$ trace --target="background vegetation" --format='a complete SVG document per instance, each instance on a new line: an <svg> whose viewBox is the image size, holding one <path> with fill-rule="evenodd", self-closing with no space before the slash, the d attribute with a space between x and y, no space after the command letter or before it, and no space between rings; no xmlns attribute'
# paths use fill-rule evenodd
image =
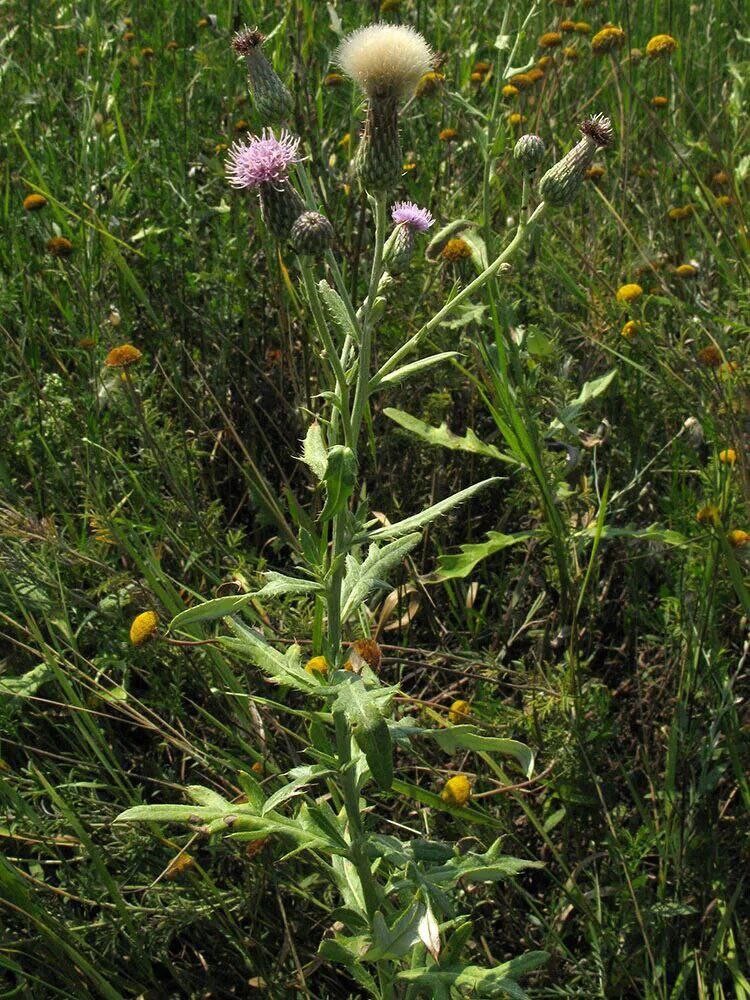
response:
<svg viewBox="0 0 750 1000"><path fill-rule="evenodd" d="M429 207L441 225L459 217L475 221L474 252L501 244L520 208L520 177L510 155L519 131L539 131L556 155L571 147L582 115L610 113L619 138L573 209L555 215L511 272L432 338L436 349L461 351L460 359L390 393L386 405L505 450L510 426L528 465L433 527L393 593L373 605L373 627L385 651L384 673L436 718L460 695L487 732L523 739L538 752L536 776L479 774L473 824L434 809L427 795L443 781L437 760L398 761L406 788L380 796L388 822L472 843L503 834L509 853L546 863L510 883L478 891L469 903L482 928L474 948L490 964L526 948L549 949L553 960L527 984L531 997L750 997L746 868L749 845L747 599L748 466L744 455L747 425L748 237L744 200L749 170L747 9L742 0L539 3L519 48L519 67L540 58L539 36L574 21L534 86L508 99L493 68L476 78L476 61L504 63L503 14L513 34L531 9L527 2L405 0L382 15L418 27L442 56L443 85L416 100L405 122L403 196ZM356 997L356 987L315 959L336 901L301 861L277 862L273 841L254 855L242 846L112 825L113 816L136 802L171 799L184 783L213 784L232 797L226 777L252 762L293 761L301 748L292 716L278 716L240 696L266 690L260 677L211 645L128 644L134 615L154 607L164 622L198 598L254 589L266 564L294 566L297 528L317 502L306 469L294 459L318 385L318 361L307 314L289 265L263 232L254 203L226 187L222 151L255 123L242 68L227 46L232 29L257 20L296 102L296 131L305 139L348 283L359 284L370 218L348 166L360 113L351 87L326 80L340 20L345 31L378 16L378 4L217 0L210 12L194 2L9 0L0 11L1 268L0 625L0 978L4 997ZM394 520L498 470L482 452L439 448L375 411L367 473L371 507ZM471 260L431 265L418 256L389 311L382 354L407 338L475 268ZM255 622L279 641L311 637L305 606L269 610L255 602ZM130 341L145 355L126 380L102 367L109 349ZM589 37L609 20L624 28L626 46L597 58ZM680 42L670 61L638 58L651 36L665 31ZM490 531L527 536L475 564ZM583 385L614 371L612 383L586 406L571 407ZM516 345L511 382L497 370L496 338ZM628 306L614 296L621 283L639 282L645 294ZM54 236L73 244L69 257L49 251ZM48 200L39 212L23 209L32 191Z"/></svg>

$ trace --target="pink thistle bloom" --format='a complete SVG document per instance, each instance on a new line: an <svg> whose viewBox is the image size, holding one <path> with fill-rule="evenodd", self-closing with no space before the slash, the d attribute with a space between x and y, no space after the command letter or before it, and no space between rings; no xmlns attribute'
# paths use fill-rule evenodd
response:
<svg viewBox="0 0 750 1000"><path fill-rule="evenodd" d="M433 217L429 211L418 206L412 202L396 202L391 209L391 216L394 223L403 225L412 231L419 232L425 232L433 225L434 221Z"/></svg>
<svg viewBox="0 0 750 1000"><path fill-rule="evenodd" d="M282 186L287 179L290 166L300 160L298 153L300 139L291 135L287 130L282 130L278 140L270 129L264 129L261 136L250 135L248 143L236 142L230 147L225 164L225 172L230 185L239 189L253 188L263 184L270 184L276 187Z"/></svg>

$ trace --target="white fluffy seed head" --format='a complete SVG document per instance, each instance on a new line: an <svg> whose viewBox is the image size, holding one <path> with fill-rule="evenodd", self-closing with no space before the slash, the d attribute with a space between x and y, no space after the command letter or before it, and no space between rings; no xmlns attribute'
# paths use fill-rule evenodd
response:
<svg viewBox="0 0 750 1000"><path fill-rule="evenodd" d="M362 88L369 97L392 95L403 99L412 95L419 80L432 66L433 54L428 44L419 32L408 26L384 24L373 24L356 30L343 40L336 53L336 61L345 73Z"/></svg>

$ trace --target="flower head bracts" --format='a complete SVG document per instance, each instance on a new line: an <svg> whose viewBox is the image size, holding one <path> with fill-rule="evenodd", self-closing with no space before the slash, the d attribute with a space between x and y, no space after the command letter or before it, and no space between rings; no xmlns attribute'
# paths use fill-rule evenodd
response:
<svg viewBox="0 0 750 1000"><path fill-rule="evenodd" d="M354 31L341 44L336 54L336 60L346 75L356 82L369 97L380 97L388 95L403 99L412 96L421 77L432 68L433 56L432 50L419 32L407 25L373 24Z"/></svg>
<svg viewBox="0 0 750 1000"><path fill-rule="evenodd" d="M391 209L391 217L394 223L404 225L416 232L426 232L434 223L433 217L429 211L418 206L412 202L396 202Z"/></svg>
<svg viewBox="0 0 750 1000"><path fill-rule="evenodd" d="M282 130L278 140L270 129L264 129L261 136L249 136L249 143L236 142L230 147L225 164L226 176L231 186L240 189L255 188L262 184L281 185L287 180L290 166L300 160L298 153L300 139L291 135L287 130Z"/></svg>

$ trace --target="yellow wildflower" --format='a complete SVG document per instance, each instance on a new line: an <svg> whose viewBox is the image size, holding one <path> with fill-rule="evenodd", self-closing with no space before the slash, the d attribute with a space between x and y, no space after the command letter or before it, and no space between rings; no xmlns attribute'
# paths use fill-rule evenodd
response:
<svg viewBox="0 0 750 1000"><path fill-rule="evenodd" d="M149 610L140 614L132 621L129 634L130 640L133 646L141 646L155 635L159 621L158 616L153 610Z"/></svg>
<svg viewBox="0 0 750 1000"><path fill-rule="evenodd" d="M516 112L515 112L508 115L508 120L511 126L517 126L524 123L526 120L526 116Z"/></svg>
<svg viewBox="0 0 750 1000"><path fill-rule="evenodd" d="M61 236L50 238L45 246L47 250L53 257L64 258L71 256L73 249L73 243L68 239Z"/></svg>
<svg viewBox="0 0 750 1000"><path fill-rule="evenodd" d="M560 33L555 31L543 33L538 42L540 48L549 49L557 47L562 43L562 37Z"/></svg>
<svg viewBox="0 0 750 1000"><path fill-rule="evenodd" d="M689 203L683 206L676 206L669 209L667 213L670 220L675 221L683 221L691 217L695 212L695 206Z"/></svg>
<svg viewBox="0 0 750 1000"><path fill-rule="evenodd" d="M463 774L459 774L447 780L440 795L441 798L446 804L457 807L464 807L468 802L471 795L471 782L467 775Z"/></svg>
<svg viewBox="0 0 750 1000"><path fill-rule="evenodd" d="M470 703L462 699L458 699L451 704L448 715L449 721L453 724L459 724L468 720L470 716Z"/></svg>
<svg viewBox="0 0 750 1000"><path fill-rule="evenodd" d="M652 37L646 45L646 54L651 57L664 56L669 56L677 49L678 45L677 41L671 36L667 34L659 34Z"/></svg>
<svg viewBox="0 0 750 1000"><path fill-rule="evenodd" d="M511 84L506 84L502 89L502 93L504 97L508 98L512 98L517 96L520 92L518 88Z"/></svg>
<svg viewBox="0 0 750 1000"><path fill-rule="evenodd" d="M695 277L698 273L698 269L695 265L689 264L681 264L675 268L675 274L682 279L687 279Z"/></svg>
<svg viewBox="0 0 750 1000"><path fill-rule="evenodd" d="M621 332L621 336L631 341L640 331L640 323L631 319L623 325Z"/></svg>
<svg viewBox="0 0 750 1000"><path fill-rule="evenodd" d="M589 23L584 21L580 21L575 23L574 29L576 33L584 35L588 35L591 31L591 27Z"/></svg>
<svg viewBox="0 0 750 1000"><path fill-rule="evenodd" d="M479 73L486 74L490 71L493 65L489 62L480 60L476 62L472 70Z"/></svg>
<svg viewBox="0 0 750 1000"><path fill-rule="evenodd" d="M524 73L516 74L510 78L509 83L511 84L520 90L525 90L533 86L534 81L528 74Z"/></svg>
<svg viewBox="0 0 750 1000"><path fill-rule="evenodd" d="M609 53L622 46L625 41L625 32L619 27L611 25L605 27L595 34L591 41L592 50L596 55Z"/></svg>
<svg viewBox="0 0 750 1000"><path fill-rule="evenodd" d="M596 182L604 176L606 172L605 168L599 164L595 164L587 169L585 175L586 179L592 180Z"/></svg>
<svg viewBox="0 0 750 1000"><path fill-rule="evenodd" d="M305 666L305 671L314 676L324 677L328 672L329 666L325 657L321 655L310 658Z"/></svg>
<svg viewBox="0 0 750 1000"><path fill-rule="evenodd" d="M667 97L661 95L657 95L651 98L651 106L656 109L663 109L667 107L669 102Z"/></svg>
<svg viewBox="0 0 750 1000"><path fill-rule="evenodd" d="M736 451L732 448L728 448L720 451L718 458L721 463L732 466L736 464L737 458Z"/></svg>
<svg viewBox="0 0 750 1000"><path fill-rule="evenodd" d="M626 283L617 290L616 297L617 301L623 303L630 303L636 301L643 293L642 287L636 283Z"/></svg>
<svg viewBox="0 0 750 1000"><path fill-rule="evenodd" d="M142 357L142 352L131 344L125 344L112 348L106 356L104 363L107 367L121 368L125 368L139 361Z"/></svg>
<svg viewBox="0 0 750 1000"><path fill-rule="evenodd" d="M419 81L416 88L416 97L428 96L436 92L445 79L444 75L435 71L429 71L422 76Z"/></svg>
<svg viewBox="0 0 750 1000"><path fill-rule="evenodd" d="M561 32L566 33L575 32L575 23L571 20L564 20L560 22L559 28Z"/></svg>
<svg viewBox="0 0 750 1000"><path fill-rule="evenodd" d="M164 878L168 880L174 880L187 871L195 867L195 859L189 854L183 851L170 860L164 873Z"/></svg>
<svg viewBox="0 0 750 1000"><path fill-rule="evenodd" d="M730 545L734 548L742 548L750 542L750 534L742 529L731 529L727 535L727 539Z"/></svg>
<svg viewBox="0 0 750 1000"><path fill-rule="evenodd" d="M43 209L47 204L47 200L43 195L36 193L31 193L24 198L23 203L23 208L28 212L34 212Z"/></svg>
<svg viewBox="0 0 750 1000"><path fill-rule="evenodd" d="M450 142L454 140L458 137L458 131L453 128L449 127L441 130L438 137L441 142Z"/></svg>
<svg viewBox="0 0 750 1000"><path fill-rule="evenodd" d="M441 254L442 259L449 262L456 262L471 257L471 249L468 243L460 237L456 237L449 240L442 249Z"/></svg>

